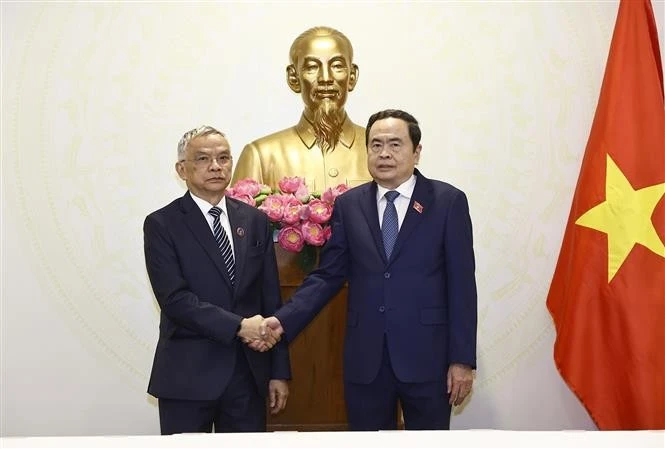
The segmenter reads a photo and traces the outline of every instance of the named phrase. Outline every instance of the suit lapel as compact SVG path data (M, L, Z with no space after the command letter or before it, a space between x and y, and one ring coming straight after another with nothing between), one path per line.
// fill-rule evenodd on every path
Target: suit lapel
M243 279L244 267L246 261L246 257L248 244L248 238L245 237L248 230L249 220L248 216L239 206L237 202L227 197L226 202L231 231L233 242L235 262L235 285L238 286Z
M201 245L206 252L213 261L215 265L227 284L231 287L231 283L225 263L218 245L206 220L201 213L202 212L191 197L188 191L181 199L182 208L185 215L184 220L194 237Z
M416 169L416 184L403 222L398 234L391 256L391 261L396 259L409 237L420 223L426 218L427 214L432 212L433 197L433 191L428 179L423 176ZM420 205L419 210L414 206L416 202Z
M374 182L370 182L360 198L360 208L362 211L369 227L370 232L374 240L377 251L384 263L387 263L379 221L376 196L377 194L377 184Z

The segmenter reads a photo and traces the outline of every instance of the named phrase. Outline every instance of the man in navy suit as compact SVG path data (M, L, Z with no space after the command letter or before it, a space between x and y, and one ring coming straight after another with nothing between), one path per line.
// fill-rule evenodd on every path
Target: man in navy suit
M208 125L185 133L178 146L177 174L186 182L188 192L168 205L148 215L144 223L144 247L147 272L161 310L160 329L148 391L159 400L161 434L189 432L211 432L214 424L214 432L257 432L266 430L266 396L269 396L271 412L276 413L285 407L288 394L287 379L291 378L288 351L285 342L280 342L269 352L253 352L242 343L242 339L259 338L259 326L264 316L274 314L281 304L279 281L271 230L266 215L251 206L224 196L232 171L232 156L225 135ZM272 347L277 340L269 337L265 345Z
M419 126L414 117L400 110L385 110L371 116L366 128L368 167L374 181L354 188L338 197L334 207L331 238L322 250L319 267L309 275L287 303L264 323L264 331L284 332L289 341L293 340L348 280L349 291L344 358L344 386L350 430L396 429L397 402L401 404L406 429L449 429L451 406L460 404L470 392L476 363L477 296L471 220L465 193L449 184L426 178L415 168L421 153Z

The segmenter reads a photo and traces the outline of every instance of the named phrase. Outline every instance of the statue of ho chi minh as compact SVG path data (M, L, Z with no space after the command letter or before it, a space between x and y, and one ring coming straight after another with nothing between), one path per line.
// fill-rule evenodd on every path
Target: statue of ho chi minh
M337 30L327 27L315 27L304 32L295 39L290 49L290 64L286 67L287 83L292 91L301 95L304 105L304 110L299 122L294 126L258 139L245 146L237 162L233 178L233 183L240 179L251 178L275 188L284 176L302 176L310 190L319 192L344 182L351 187L372 180L368 171L364 128L353 123L344 109L349 92L353 91L358 81L359 69L353 62L353 48L347 37Z

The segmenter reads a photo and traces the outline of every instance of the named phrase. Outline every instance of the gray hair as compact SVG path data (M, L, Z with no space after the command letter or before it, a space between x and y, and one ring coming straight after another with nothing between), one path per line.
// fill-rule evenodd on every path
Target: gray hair
M205 136L212 134L216 134L221 136L226 137L224 133L210 126L206 125L202 125L187 132L183 135L178 144L177 151L178 161L183 161L185 158L185 153L190 141L198 137Z

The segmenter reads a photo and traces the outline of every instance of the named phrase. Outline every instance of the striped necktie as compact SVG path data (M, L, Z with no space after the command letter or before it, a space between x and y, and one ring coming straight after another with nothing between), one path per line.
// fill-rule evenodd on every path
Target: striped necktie
M220 221L221 209L217 207L212 207L208 213L214 217L213 224L213 233L222 254L228 273L232 285L234 285L235 275L235 264L231 245L228 237Z

